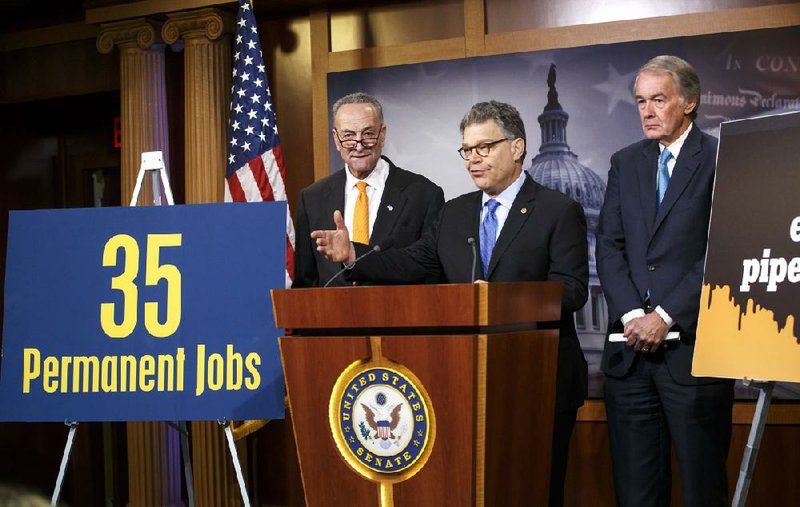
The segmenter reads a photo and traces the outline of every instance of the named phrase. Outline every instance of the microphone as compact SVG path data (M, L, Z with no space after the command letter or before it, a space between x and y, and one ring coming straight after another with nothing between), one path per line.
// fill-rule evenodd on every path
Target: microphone
M390 237L380 242L364 253L356 258L350 265L346 265L331 277L323 287L326 288L337 278L347 270L352 270L356 263L362 259L373 253L388 249L392 247L394 243L394 238Z
M468 237L467 240L468 244L471 246L472 252L472 264L471 279L471 283L475 283L475 273L477 261L477 251L475 239L474 237Z

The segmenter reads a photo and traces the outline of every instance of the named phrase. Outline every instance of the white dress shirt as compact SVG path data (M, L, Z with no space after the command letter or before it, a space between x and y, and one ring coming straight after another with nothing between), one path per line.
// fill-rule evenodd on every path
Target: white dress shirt
M497 225L496 235L495 240L499 237L501 231L509 214L514 201L525 180L526 172L523 170L517 179L503 191L494 198L499 204L495 210ZM484 192L482 195L480 218L482 224L488 209L485 204L491 197Z
M346 181L345 188L345 203L344 216L345 224L348 229L352 242L353 226L353 216L355 208L355 204L359 194L359 191L356 185L359 181L364 181L368 185L365 190L368 198L369 216L369 234L371 239L374 224L376 220L385 186L389 173L389 165L387 161L380 158L372 172L365 179L360 180L353 176L348 167L345 166Z

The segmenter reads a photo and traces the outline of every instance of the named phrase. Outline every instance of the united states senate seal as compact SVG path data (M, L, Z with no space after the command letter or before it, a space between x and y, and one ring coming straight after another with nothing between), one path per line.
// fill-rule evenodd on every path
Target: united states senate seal
M409 478L424 466L432 448L435 434L435 423L433 411L428 396L420 382L408 369L396 364L389 366L372 364L358 361L346 369L340 376L333 390L329 405L331 430L340 452L349 465L363 476L376 481L400 481Z

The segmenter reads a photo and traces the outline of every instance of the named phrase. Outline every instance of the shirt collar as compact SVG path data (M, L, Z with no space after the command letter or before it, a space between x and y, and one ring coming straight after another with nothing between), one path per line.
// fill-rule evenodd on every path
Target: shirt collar
M677 160L680 151L688 136L688 135L692 128L694 122L690 122L686 130L672 143L667 147L659 143L659 149L661 154L665 148L669 150L674 160Z
M389 163L381 157L376 164L375 168L370 173L367 177L362 180L357 179L350 171L348 166L345 164L346 183L345 188L349 190L355 186L357 182L362 181L366 182L371 187L375 189L381 189L383 188L388 177L389 169Z
M493 198L500 203L505 209L510 209L515 199L525 180L526 175L526 171L522 170L518 178L497 196ZM484 192L482 194L482 207L489 199L493 199L489 195Z

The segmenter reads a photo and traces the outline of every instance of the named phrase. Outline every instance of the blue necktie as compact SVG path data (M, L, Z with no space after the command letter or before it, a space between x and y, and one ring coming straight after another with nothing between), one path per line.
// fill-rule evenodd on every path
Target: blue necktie
M672 156L671 152L665 148L662 152L658 164L658 206L662 203L670 178L667 162L669 161Z
M487 208L487 212L481 225L480 234L480 251L484 277L488 277L488 268L494 246L495 246L497 231L497 221L495 212L500 203L494 199L490 199L484 204Z

